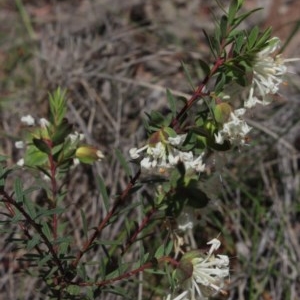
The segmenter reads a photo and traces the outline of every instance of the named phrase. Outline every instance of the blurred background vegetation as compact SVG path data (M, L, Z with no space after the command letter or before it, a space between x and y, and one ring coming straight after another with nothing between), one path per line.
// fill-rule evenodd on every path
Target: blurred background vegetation
M72 173L68 181L70 193L67 200L71 210L66 217L71 223L69 230L74 232L76 245L81 245L80 218L80 209L86 212L90 223L97 224L103 213L94 175L102 174L111 196L116 194L126 187L126 176L113 152L118 147L126 157L130 148L146 138L142 123L145 111L167 109L165 89L170 88L175 96L187 96L191 91L180 62L184 61L188 65L196 85L202 76L197 59L209 59L209 50L204 41L202 29L211 32L215 21L221 13L215 1L203 0L0 0L0 153L10 156L9 164L13 164L23 155L14 148L14 142L22 137L21 116L29 114L40 118L48 115L48 92L59 86L68 90L69 117L79 131L86 135L87 142L99 147L106 155L107 159L93 168L82 166ZM221 233L225 253L231 257L231 274L228 299L295 300L300 298L300 200L299 196L300 138L300 64L296 62L289 67L289 75L272 105L266 108L259 107L250 113L248 122L254 128L250 136L250 145L233 153L225 153L214 158L215 163L222 165L222 169L210 183L210 189L220 191L214 194L209 211L199 212L198 218L205 224L205 232L194 232L197 246ZM300 0L270 0L258 1L246 0L244 9L249 10L261 5L264 9L253 15L244 25L246 29L258 24L262 29L272 25L274 35L280 37L284 43L284 57L300 57ZM46 299L37 290L39 282L22 271L22 262L17 261L23 254L6 242L6 236L2 236L0 242L0 299ZM155 288L157 284L152 277L148 289ZM26 174L20 174L24 181L30 183ZM128 286L134 296L136 285ZM118 299L113 295L107 295L104 299ZM36 194L37 202L44 195ZM120 229L116 226L112 229L116 231ZM144 299L150 299L149 293ZM219 1L225 5L227 1Z

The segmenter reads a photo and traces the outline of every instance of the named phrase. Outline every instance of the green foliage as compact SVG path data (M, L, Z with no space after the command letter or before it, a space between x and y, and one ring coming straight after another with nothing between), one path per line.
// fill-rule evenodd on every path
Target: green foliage
M75 132L73 126L66 118L67 108L66 91L59 88L49 95L50 120L43 119L39 126L30 128L27 137L23 165L19 167L6 167L6 156L0 156L0 201L5 211L1 224L4 232L10 232L9 243L14 243L25 253L22 258L29 265L28 272L42 280L48 297L55 299L95 299L109 293L131 299L136 293L116 284L121 281L124 285L136 283L132 278L141 272L145 272L149 278L166 278L173 291L177 285L190 279L194 271L193 259L197 258L198 266L205 255L200 250L190 251L184 241L185 230L177 224L186 207L194 213L208 206L210 199L210 171L204 165L204 160L219 151L228 151L235 147L234 141L238 140L237 146L243 145L246 138L245 134L248 130L239 115L234 115L237 100L233 94L227 95L233 83L246 90L250 86L255 89L253 82L255 65L261 51L277 44L276 40L271 39L271 28L261 32L257 26L247 32L238 29L239 24L257 10L241 13L243 0L232 0L228 11L217 21L215 32L210 36L204 31L212 56L211 61L197 60L205 76L196 87L187 65L182 62L182 67L193 92L191 98L182 102L167 89L166 95L169 106L167 113L156 111L146 112L145 129L148 135L147 144L140 149L134 148L132 158L138 171L133 172L125 156L117 149L113 154L129 179L126 186L120 179L115 192L108 186L104 175L95 177L95 181L99 191L101 207L96 206L95 218L91 220L79 203L74 204L80 212L79 222L81 231L80 237L74 236L67 217L68 209L65 199L70 192L65 186L77 161L87 164L92 164L105 158L102 152L94 146L82 142L82 136ZM24 182L15 175L16 170L26 170L35 183L29 189ZM217 279L205 286L206 280L198 285L201 290L220 290ZM210 264L223 256L212 256L213 251L220 246L213 245L212 252L206 256ZM255 212L259 217L267 212L258 208L260 204L256 203ZM94 251L99 251L101 259L94 261ZM35 195L38 190L44 194L37 202ZM11 188L6 182L8 177L14 179ZM157 288L152 286L148 289L157 293ZM265 95L259 94L259 101ZM254 239L258 234L254 229ZM20 232L15 235L16 227Z
M56 127L60 125L65 117L67 107L66 105L66 101L65 96L66 98L66 91L62 91L59 87L53 94L49 94L50 114L50 122Z

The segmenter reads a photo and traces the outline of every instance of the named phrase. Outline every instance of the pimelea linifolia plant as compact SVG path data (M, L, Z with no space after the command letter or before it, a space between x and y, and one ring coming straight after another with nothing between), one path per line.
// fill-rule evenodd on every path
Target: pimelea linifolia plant
M226 294L230 265L229 257L225 254L215 254L222 244L218 238L212 237L207 243L210 248L206 251L191 248L184 238L187 232L192 231L196 223L194 211L207 206L210 200L202 187L208 177L206 159L214 153L240 149L248 144L251 128L243 118L247 111L258 105L269 105L272 101L272 95L277 93L287 71L286 63L292 61L279 55L280 41L277 37L272 37L270 28L261 32L257 26L248 31L238 29L238 25L258 9L241 14L243 0L232 0L228 10L217 23L213 37L205 34L211 53L211 62L199 61L205 76L189 98L179 102L168 90L169 113L163 114L155 110L146 114L145 127L149 138L138 147L132 147L129 152L130 162L134 167L126 188L122 193L110 199L103 181L100 177L101 200L107 212L104 218L99 214L98 224L90 224L83 214L83 235L81 249L74 247L72 242L75 237L65 234L67 225L60 223L67 208L64 202L67 192L64 183L70 169L81 163L89 164L106 159L100 150L84 142L84 135L74 131L71 123L66 118L66 93L58 88L49 98L50 118L37 120L28 115L21 118L21 122L29 127L26 140L15 142L15 148L24 149L24 157L11 168L5 167L6 156L1 156L0 191L1 210L5 217L1 222L5 231L17 224L19 238L9 241L24 248L24 258L28 263L28 269L34 269L33 275L41 278L47 288L47 297L57 299L96 299L104 291L127 297L138 294L137 290L129 292L117 284L133 278L145 271L165 275L166 280L157 291L157 295L165 299L205 299L217 293ZM130 209L134 209L142 205L143 219L131 230L127 230L127 234L112 237L110 242L100 240L102 231L116 222ZM44 203L37 203L32 195L35 188L24 189L21 179L14 179L13 192L7 191L6 180L15 170L31 171L38 185L46 194ZM98 276L89 276L89 262L84 258L100 244L108 257L99 261ZM145 250L147 236L155 233L164 235L164 243L159 245L154 242L151 246L156 248L151 254ZM148 201L136 201L135 193L151 182L153 188ZM140 252L135 261L124 261L130 251L138 241ZM120 162L129 172L128 161L119 153ZM119 257L111 265L111 257ZM162 226L167 220L169 225ZM124 216L124 223L129 222Z

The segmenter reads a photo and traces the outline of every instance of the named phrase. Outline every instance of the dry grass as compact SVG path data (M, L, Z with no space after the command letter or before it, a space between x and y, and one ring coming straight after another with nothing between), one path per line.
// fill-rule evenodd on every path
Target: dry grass
M85 211L90 224L96 224L104 215L95 180L96 174L102 174L111 195L116 195L126 187L126 177L114 153L114 149L118 148L126 155L129 148L146 138L141 119L146 111L166 108L165 88L170 88L176 96L189 95L190 89L181 68L180 59L191 65L192 75L197 73L194 60L207 57L208 51L200 29L210 30L213 26L209 10L217 14L216 5L211 1L192 0L187 2L178 0L124 1L115 0L37 1L32 0L22 1L29 15L33 33L25 26L27 21L10 0L0 2L0 62L5 68L0 69L1 133L0 152L11 156L11 163L16 162L20 154L14 149L13 142L21 136L19 117L29 113L37 117L46 117L48 109L47 93L59 85L69 91L69 117L80 132L84 133L88 142L101 148L108 159L91 169L83 167L70 174L69 185L71 192L67 199L70 210L66 217L71 223L69 230L75 234L75 245L81 246L80 217L79 207ZM222 199L217 201L211 214L211 233L222 232L228 253L233 257L232 262L231 291L228 299L295 300L300 298L299 282L300 256L299 150L300 146L299 63L290 69L296 74L291 79L289 88L283 88L283 93L271 108L254 112L249 118L254 130L252 136L252 146L226 158L223 177ZM32 278L20 273L16 255L2 238L0 258L3 266L0 270L0 299L43 299L35 290L37 284ZM283 39L288 36L299 17L290 13L296 11L300 1L265 1L265 10L252 19L247 26L257 22L262 26L272 25ZM290 56L299 57L299 32L285 50ZM121 219L111 230L104 232L103 239L116 235L122 223ZM246 7L251 9L256 1L246 0ZM104 299L115 299L113 295Z

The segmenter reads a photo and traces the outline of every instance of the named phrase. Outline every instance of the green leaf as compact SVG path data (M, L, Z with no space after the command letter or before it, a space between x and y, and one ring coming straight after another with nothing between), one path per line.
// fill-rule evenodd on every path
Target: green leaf
M51 150L46 142L42 139L33 138L33 143L36 147L38 149L42 152L47 154L49 155L51 154Z
M49 94L50 112L50 122L57 126L59 125L65 116L67 107L66 106L66 100L65 98L66 94L66 90L62 91L59 86L53 94Z
M48 155L42 152L33 145L30 145L27 149L24 158L25 165L32 166L36 166L45 164L48 160Z
M97 240L96 239L95 244L104 245L113 245L118 246L122 245L122 241L112 240L107 240L99 239L101 240Z
M232 25L239 7L238 2L238 0L232 0L229 7L228 14L228 22L231 26Z
M25 207L27 212L30 217L30 218L35 219L36 215L36 212L35 205L31 200L26 197L25 197L23 202L24 202Z
M133 296L134 298L133 294L128 291L128 289L125 289L118 286L112 286L109 288L103 288L102 291L106 293L109 293L121 296L122 298L131 300L134 299ZM124 281L126 281L125 279Z
M204 60L200 59L199 58L196 62L196 63L200 63L199 64L205 75L205 76L209 74L210 72L210 67Z
M0 153L0 163L4 162L10 157L2 155Z
M237 32L239 33L234 37L235 41L233 50L235 55L237 56L240 55L243 45L244 47L245 40L245 36L244 32Z
M87 277L87 275L85 265L80 263L77 268L77 273L80 278L84 281L86 281ZM100 262L100 266L104 265L105 264ZM99 275L102 277L104 276Z
M217 57L215 50L213 46L213 43L211 39L205 30L203 30L203 32L204 34L210 49L210 52L213 54L214 58L218 58Z
M22 213L21 215L20 211L16 210L15 213L14 217L11 219L11 222L14 224L18 223L24 219Z
M49 226L47 222L43 222L42 225L42 231L49 240L52 238L52 234Z
M28 241L26 247L28 251L32 250L34 247L40 244L40 236L37 234L35 234L32 238L32 239Z
M168 136L169 137L176 137L177 135L176 131L170 127L164 127L163 130Z
M168 102L169 102L170 109L172 113L173 118L176 114L176 101L174 97L168 88L166 92Z
M166 256L170 255L171 251L172 253L173 247L174 245L172 239L167 245L167 247L165 249L165 255L168 255Z
M269 41L271 37L272 29L271 27L270 27L266 29L262 34L257 41L256 46L256 50L258 51L263 50L261 49L267 46L267 42Z
M221 36L221 31L217 29L216 31L215 29L215 34L211 39L212 46L214 50L218 57L219 56L221 55L220 49L221 51L221 44L220 46Z
M226 82L226 74L223 72L221 72L217 78L215 88L215 93L218 94L221 92Z
M127 176L130 177L132 174L131 170L126 160L123 155L119 149L116 149L115 152L117 158L120 163L125 171Z
M55 131L51 138L54 145L58 145L64 142L67 136L71 133L73 129L73 125L69 123L67 119L63 118L65 119L62 119L60 124L55 128Z
M163 244L161 245L160 245L158 249L156 251L154 256L157 260L158 259L164 256L165 254L165 245Z
M189 84L190 84L192 90L195 90L195 85L194 87L193 81L187 66L182 60L181 63L181 64L183 68L184 72Z
M16 202L18 203L22 203L23 201L24 196L22 188L22 183L20 179L18 178L16 178L14 182L14 191L16 195Z
M150 119L149 122L149 126L153 126L155 129L160 128L164 126L166 126L170 123L171 115L170 115L169 119L168 117L161 114L160 112L156 111L151 111L150 116L149 114Z
M69 285L66 289L66 290L70 295L75 296L76 296L80 294L80 287L77 285Z
M109 198L105 184L101 176L97 176L98 185L100 190L100 194L101 193L104 205L107 212L109 211L110 204L109 201L110 200Z
M219 38L221 38L220 42L227 37L227 33L228 21L227 17L224 14L221 18L220 27L221 33L221 37Z
M235 18L232 25L232 29L236 28L238 25L252 14L258 11L263 9L261 8L257 8L253 10L245 13L241 15L240 16Z
M36 216L37 219L41 217L48 217L56 214L59 215L66 211L66 208L57 207L53 209L43 209L39 210L38 214Z
M52 278L54 273L57 272L58 268L58 266L54 266L48 273L45 277L45 279L51 279Z
M59 245L59 251L60 255L64 255L68 253L70 244L70 241L64 241L66 242L61 242Z
M41 260L40 256L38 256L38 261L37 259L38 267L42 268L40 267L42 267L48 262L52 259L52 258L51 254L49 254L45 255Z
M248 49L252 49L256 43L259 32L259 29L256 25L250 32L248 36L248 41L247 45Z

